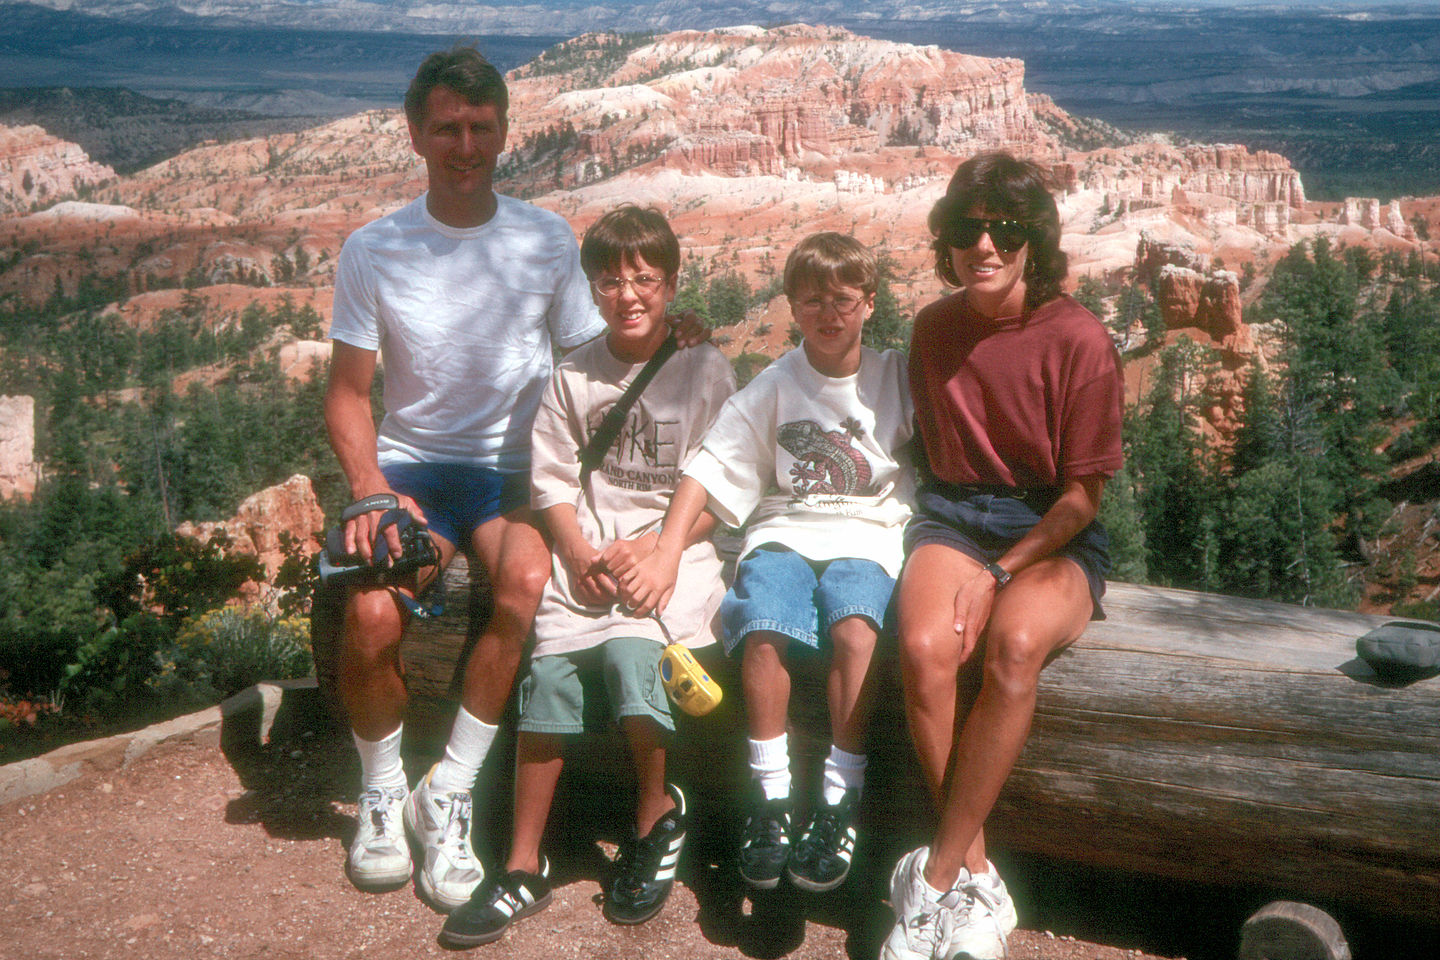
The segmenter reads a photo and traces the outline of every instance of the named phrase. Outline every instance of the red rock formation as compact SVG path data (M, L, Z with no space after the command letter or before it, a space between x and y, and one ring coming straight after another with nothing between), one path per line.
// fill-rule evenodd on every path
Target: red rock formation
M698 134L681 138L672 143L665 153L661 161L665 166L677 168L687 173L716 172L731 176L778 175L783 172L783 163L772 139L760 135L741 131L730 133Z
M747 158L736 160L742 142L726 140L743 132L765 137L785 164L813 169L855 154L872 154L888 143L936 145L959 153L1003 145L1024 150L1050 146L1027 104L1021 61L990 59L860 37L843 30L795 25L771 29L743 28L671 33L631 52L611 74L598 80L607 92L570 90L554 74L532 75L531 69L516 70L510 86L513 143L567 121L586 128L576 151L614 163L619 144L664 134L674 140L664 164L692 171L715 158L710 172L726 175L779 172L752 147ZM572 56L579 57L586 38L571 42ZM819 179L829 171L812 169Z
M1255 361L1262 362L1248 325L1243 321L1238 276L1230 271L1218 271L1208 276L1184 267L1165 265L1158 273L1157 298L1168 330L1200 334L1200 342L1206 342L1217 351L1219 366L1207 374L1203 392L1214 400L1202 413L1221 443L1228 443L1239 423L1243 412L1243 385L1248 370Z
M243 500L234 517L226 521L197 523L185 522L175 529L177 535L207 541L218 532L230 536L232 550L255 556L264 564L269 578L273 579L284 560L279 534L286 530L299 541L307 554L313 554L317 549L313 535L323 530L325 520L309 478L298 474L283 483L258 492Z
M1147 230L1141 230L1137 245L1134 262L1134 273L1137 279L1149 285L1159 295L1160 272L1167 267L1179 267L1191 272L1204 269L1209 259L1187 245L1159 239ZM1194 316L1194 304L1198 302L1198 292L1187 314L1182 307L1177 307L1176 316L1185 315Z
M39 468L34 461L34 398L29 396L0 396L0 500L15 497L27 499L34 494Z
M111 167L93 162L79 145L54 137L38 126L9 127L0 125L0 212L26 209L34 202L73 194L82 186L92 186L111 179L116 175Z
M1358 225L1372 230L1381 225L1379 200L1375 198L1358 198L1350 197L1345 200L1337 222L1343 225Z
M1218 271L1207 277L1192 269L1167 264L1159 270L1156 295L1167 329L1196 328L1222 349L1248 353L1254 350L1248 325L1243 322L1238 276L1231 271Z

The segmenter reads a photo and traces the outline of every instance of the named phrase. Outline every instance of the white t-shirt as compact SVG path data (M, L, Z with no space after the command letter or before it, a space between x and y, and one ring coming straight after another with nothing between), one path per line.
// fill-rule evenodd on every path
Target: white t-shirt
M914 484L908 446L914 426L904 355L896 351L877 352L863 347L859 372L843 379L824 376L812 367L800 346L770 365L726 404L685 473L699 481L709 494L709 509L727 525L747 524L741 557L768 541L783 545L816 562L842 558L871 559L896 578L903 561L902 532L911 512Z
M353 232L343 245L337 269L331 338L363 349L380 351L384 367L384 418L378 432L378 459L381 465L410 462L462 462L516 473L528 467L531 421L552 368L552 347L573 348L604 331L581 268L574 235L563 217L501 195L494 216L482 226L461 229L445 225L429 214L424 194L410 204Z
M683 468L698 449L709 426L735 388L730 363L710 344L679 350L665 362L632 407L617 438L593 472L581 500L579 453L608 411L645 365L617 360L601 337L570 354L558 367L536 415L533 438L532 505L537 511L565 503L576 505L578 526L592 546L601 549L614 541L638 536L659 527ZM663 642L663 634L653 619L638 619L612 607L588 607L574 598L566 565L557 556L534 622L535 656L583 650L619 636L642 636ZM720 561L713 544L707 541L688 546L682 555L675 590L662 618L674 639L691 647L715 642L714 620L724 593Z

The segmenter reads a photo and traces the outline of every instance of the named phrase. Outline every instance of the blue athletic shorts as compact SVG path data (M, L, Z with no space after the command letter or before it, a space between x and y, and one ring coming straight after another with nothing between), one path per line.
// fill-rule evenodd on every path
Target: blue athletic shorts
M995 562L1039 522L1042 513L1029 503L1015 497L986 493L970 494L946 489L944 484L925 482L917 489L915 510L905 530L905 546L907 555L926 543L941 543L982 563ZM1100 602L1105 590L1104 578L1110 567L1109 536L1099 521L1092 521L1056 553L1077 562L1086 577L1093 604L1091 619L1102 620L1106 617Z
M886 628L895 582L878 563L865 559L843 558L817 563L779 544L767 543L756 548L739 561L733 584L722 601L721 612L726 653L731 653L749 633L762 630L778 633L817 649L836 622L848 616L865 616L879 632Z
M458 547L468 547L472 534L477 527L496 517L528 504L530 495L529 473L502 473L491 468L459 463L404 463L382 466L382 472L394 492L412 497L424 512L430 531Z

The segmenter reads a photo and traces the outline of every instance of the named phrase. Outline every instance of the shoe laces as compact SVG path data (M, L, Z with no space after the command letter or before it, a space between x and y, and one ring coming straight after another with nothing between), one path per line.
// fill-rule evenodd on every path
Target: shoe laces
M640 892L649 878L648 874L655 872L651 860L655 860L658 866L658 844L650 837L628 839L621 844L618 856L618 867L617 888L633 894Z
M997 892L989 885L976 876L972 876L956 888L962 899L955 912L960 922L970 922L986 917L998 925L997 909L1001 901Z
M470 854L468 841L469 827L472 811L472 801L470 795L464 792L448 794L439 805L446 814L446 820L438 845L447 849L453 849L468 859Z
M950 939L957 919L956 910L960 903L961 896L958 890L951 890L934 903L925 903L917 914L907 921L907 938L911 946L922 948L918 951L930 957L939 957Z
M811 823L802 841L807 841L811 844L818 844L825 849L831 849L835 844L835 838L840 829L840 807L824 806L813 815Z
M743 846L747 848L760 845L775 846L785 844L787 831L784 815L777 815L771 811L767 810L756 813L748 818L744 829Z
M395 809L392 802L404 798L394 790L377 787L364 790L359 797L357 805L359 817L363 820L368 815L370 825L373 829L377 839L387 837L392 829Z

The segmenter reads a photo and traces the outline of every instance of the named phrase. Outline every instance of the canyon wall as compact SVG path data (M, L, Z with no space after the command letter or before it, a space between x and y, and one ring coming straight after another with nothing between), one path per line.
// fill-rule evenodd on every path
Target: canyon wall
M39 126L0 126L0 213L27 209L34 203L73 194L80 190L112 179L115 175L111 167L93 162L81 146L51 135Z

